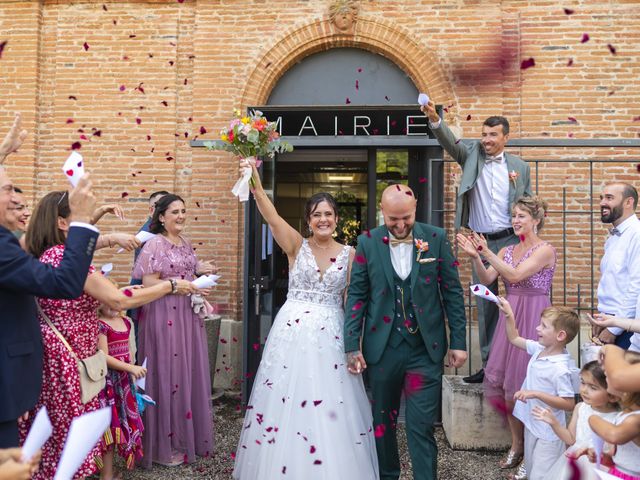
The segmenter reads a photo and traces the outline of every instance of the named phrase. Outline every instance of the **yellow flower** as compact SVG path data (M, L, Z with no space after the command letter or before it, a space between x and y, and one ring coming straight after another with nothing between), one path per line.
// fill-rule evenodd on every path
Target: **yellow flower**
M222 134L220 138L221 138L222 141L228 141L228 136L226 134Z
M249 117L243 117L241 120L242 123L245 124L249 124L251 120L250 119Z

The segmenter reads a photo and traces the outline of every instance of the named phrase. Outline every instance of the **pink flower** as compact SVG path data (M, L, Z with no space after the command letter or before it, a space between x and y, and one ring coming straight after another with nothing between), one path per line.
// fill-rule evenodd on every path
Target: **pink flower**
M519 178L519 173L514 170L513 169L510 173L509 171L509 180L513 182L514 186L515 187L517 179Z

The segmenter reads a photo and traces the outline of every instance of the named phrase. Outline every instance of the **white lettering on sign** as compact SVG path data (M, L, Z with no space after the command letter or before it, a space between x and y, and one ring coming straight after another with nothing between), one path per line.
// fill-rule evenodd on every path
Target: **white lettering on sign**
M366 135L370 135L367 129L371 124L371 120L370 117L366 116L354 116L354 123L353 134L354 136L358 134L357 131L358 128L362 128ZM359 120L363 120L366 119L367 124L361 124L360 125Z
M310 116L306 116L302 126L298 134L300 137L305 129L310 129L312 130L314 135L316 136L318 135L312 120ZM308 123L309 125L306 124Z
M425 136L428 135L427 130L427 117L423 115L417 116L406 116L406 135L421 135Z

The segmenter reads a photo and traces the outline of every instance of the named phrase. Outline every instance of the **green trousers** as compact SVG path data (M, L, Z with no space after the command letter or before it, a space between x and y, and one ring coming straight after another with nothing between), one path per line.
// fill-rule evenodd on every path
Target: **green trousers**
M400 465L396 433L396 420L399 412L401 395L404 390L406 401L406 428L409 451L413 468L414 480L437 480L437 446L435 441L433 424L437 418L440 406L442 365L432 362L422 341L417 347L410 346L405 340L395 347L387 346L379 362L368 366L368 380L372 395L373 420L376 436L376 444L381 480L398 480L400 473Z

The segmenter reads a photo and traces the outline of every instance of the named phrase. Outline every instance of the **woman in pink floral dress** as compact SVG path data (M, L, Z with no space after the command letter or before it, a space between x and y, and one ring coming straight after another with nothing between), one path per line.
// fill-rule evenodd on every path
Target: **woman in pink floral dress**
M45 480L53 478L73 418L100 408L106 403L99 396L84 404L81 400L79 373L76 361L55 333L44 320L40 318L41 331L43 340L43 382L39 399L28 420L20 425L21 440L25 438L35 414L41 407L46 406L53 426L53 434L43 447L40 468L33 478ZM85 358L96 354L98 346L98 321L96 309L101 302L115 309L122 310L142 305L172 292L188 293L198 291L189 281L164 282L148 289L119 290L92 266L82 295L74 300L37 299L42 310L65 338L78 358ZM64 240L69 227L70 212L67 192L53 192L46 195L36 207L26 239L28 250L43 262L58 267L64 255ZM104 443L99 443L92 450L73 478L83 478L98 471L105 448Z

